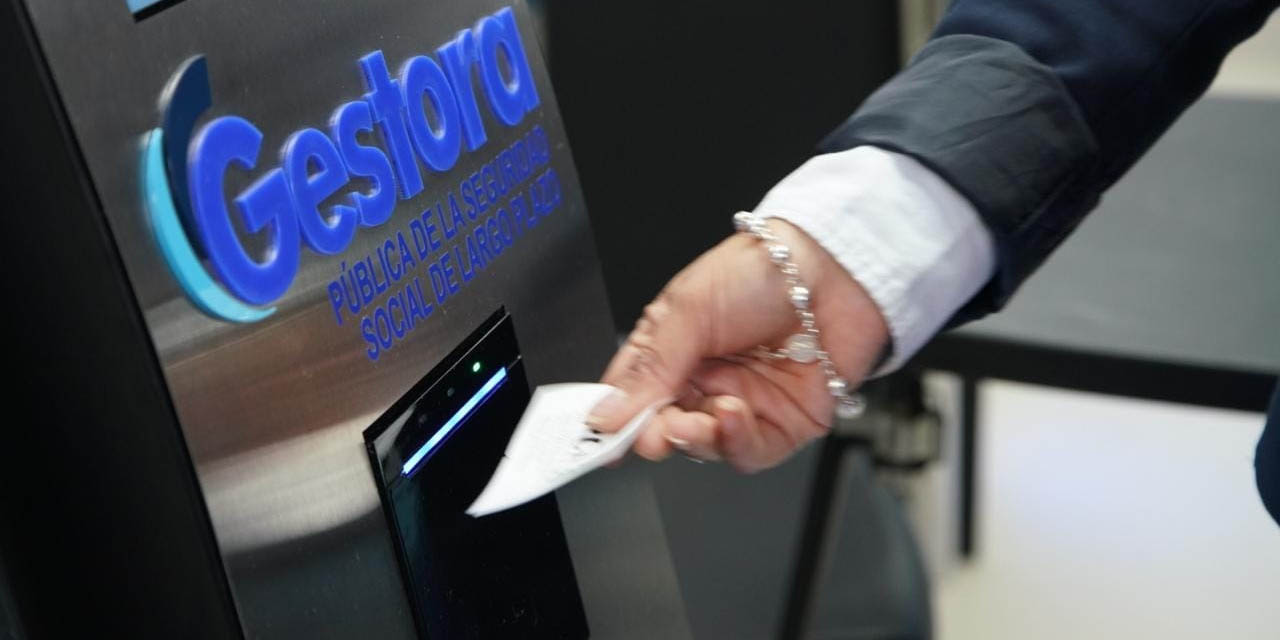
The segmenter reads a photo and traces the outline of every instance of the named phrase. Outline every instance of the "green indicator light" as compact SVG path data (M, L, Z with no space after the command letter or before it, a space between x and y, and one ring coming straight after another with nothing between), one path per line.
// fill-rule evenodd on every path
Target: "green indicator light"
M479 372L481 369L481 363L478 361L472 364L472 371L475 372Z

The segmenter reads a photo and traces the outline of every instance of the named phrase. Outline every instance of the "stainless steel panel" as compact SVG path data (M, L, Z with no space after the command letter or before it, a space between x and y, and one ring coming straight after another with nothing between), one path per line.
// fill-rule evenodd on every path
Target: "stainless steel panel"
M198 474L246 634L251 637L412 637L413 627L386 525L362 446L361 431L497 307L504 304L513 316L531 383L594 378L613 349L612 327L580 187L528 13L516 6L543 105L514 128L503 127L482 107L490 140L477 152L465 153L450 174L423 173L429 188L411 201L400 201L391 223L361 232L342 256L322 257L304 250L299 276L273 316L254 325L233 325L209 319L187 301L156 250L143 216L139 175L141 135L160 123L156 99L179 63L197 53L208 57L215 105L205 118L235 113L264 130L263 161L297 128L326 126L333 108L364 93L358 57L380 48L393 68L412 55L430 54L456 32L503 5L496 2L281 0L270 3L188 0L136 22L122 0L75 3L30 1L29 11L154 341ZM366 358L358 327L334 325L324 287L340 273L340 262L361 257L536 123L543 127L553 142L552 164L561 182L565 201L376 363ZM593 476L561 492L562 511L594 638L677 638L689 635L652 491L642 473L625 469Z

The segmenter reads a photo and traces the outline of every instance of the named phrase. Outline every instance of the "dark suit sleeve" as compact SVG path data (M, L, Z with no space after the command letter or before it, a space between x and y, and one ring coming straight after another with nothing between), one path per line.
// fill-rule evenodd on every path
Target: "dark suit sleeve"
M997 249L997 273L991 282L953 319L953 324L995 311L1097 203L1102 193L1119 179L1192 102L1206 90L1227 52L1261 27L1280 0L954 0L933 37L904 70L877 92L819 147L825 153L869 144L908 154L937 172L973 203L992 232Z

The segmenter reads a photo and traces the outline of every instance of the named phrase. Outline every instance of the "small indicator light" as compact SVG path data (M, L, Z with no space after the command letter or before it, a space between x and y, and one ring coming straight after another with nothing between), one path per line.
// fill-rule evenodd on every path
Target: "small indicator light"
M473 363L472 368L471 368L473 372L479 372L481 369L481 362L477 361Z
M411 475L431 450L437 446L447 437L484 401L490 396L492 392L504 382L507 377L505 368L500 368L439 430L402 465L402 475L407 477Z

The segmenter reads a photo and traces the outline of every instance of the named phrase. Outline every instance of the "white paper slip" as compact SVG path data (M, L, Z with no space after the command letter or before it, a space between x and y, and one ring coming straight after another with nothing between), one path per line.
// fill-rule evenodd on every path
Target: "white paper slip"
M622 457L657 410L671 401L665 400L646 408L616 433L599 433L587 426L586 419L591 408L615 389L610 385L591 383L568 383L537 387L507 446L504 456L487 485L466 512L478 517L507 509L540 497L597 468Z

